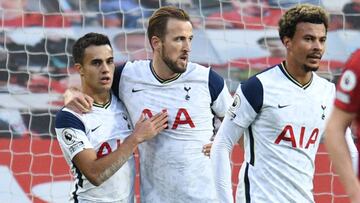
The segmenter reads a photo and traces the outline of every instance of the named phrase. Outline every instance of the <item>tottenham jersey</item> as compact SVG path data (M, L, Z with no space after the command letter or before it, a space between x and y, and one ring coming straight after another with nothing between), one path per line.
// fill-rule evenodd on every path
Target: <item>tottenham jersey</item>
M280 64L252 77L238 88L234 97L234 102L229 111L232 121L238 125L246 129L244 134L245 160L240 172L236 198L238 202L296 202L301 203L314 202L312 191L313 187L314 161L321 137L324 133L325 121L330 113L336 87L331 83L313 73L311 81L307 84L302 86L290 76L282 64Z
M120 98L124 103L134 124L142 113L150 117L162 111L168 111L168 127L152 140L145 142L139 145L140 159L141 193L141 201L147 203L152 202L156 203L161 202L217 202L210 159L202 154L202 146L208 143L213 134L213 122L214 114L219 117L223 117L232 101L224 80L211 69L189 62L185 72L170 80L164 81L157 77L151 66L151 60L141 60L143 61L127 62L122 69L116 70L114 78L120 80L114 92L118 92Z
M126 137L131 134L132 130L128 115L123 105L116 97L112 96L111 101L105 105L102 106L94 104L91 112L86 114L78 114L66 108L59 111L56 116L56 125L55 129L59 143L65 158L71 169L75 180L71 194L71 202L133 202L134 192L135 165L133 156L111 177L99 186L92 185L81 172L72 162L73 157L84 149L92 148L96 151L99 158L105 156L118 148Z

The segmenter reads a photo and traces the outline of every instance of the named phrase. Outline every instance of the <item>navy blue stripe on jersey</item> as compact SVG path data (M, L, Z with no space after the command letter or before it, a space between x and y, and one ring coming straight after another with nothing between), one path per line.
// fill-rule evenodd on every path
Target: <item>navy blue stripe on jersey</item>
M122 72L126 64L126 63L123 64L119 66L116 66L115 69L114 73L112 86L111 88L113 92L114 95L118 98L119 98L119 85Z
M75 169L77 176L78 181L77 184L78 185L81 187L83 187L83 182L82 175L81 171L77 168L74 162L73 161L73 165Z
M251 203L250 188L250 183L248 175L249 165L249 163L246 163L245 175L244 176L245 191L245 195L246 203Z
M78 200L77 189L78 191L78 186L76 183L75 187L75 191L73 192L72 193L74 201L74 203L78 203L79 201Z
M77 183L75 185L75 189L72 193L74 200L75 203L79 202L78 201L78 197L77 192L79 187L83 187L83 182L82 175L81 171L77 168L74 162L72 162L74 169L75 167L76 179L78 179Z
M253 167L254 165L255 157L254 142L254 138L251 126L251 124L248 129L249 130L249 134L250 148L250 163Z
M223 78L214 71L211 69L210 68L209 74L209 78L208 83L211 99L211 105L217 99L224 87L224 82Z
M85 127L81 120L78 118L73 114L69 112L60 110L56 115L55 124L56 129L57 128L73 128L81 130L85 133Z
M259 113L261 108L262 108L263 102L263 88L262 84L259 79L255 76L251 77L241 85L241 89L245 97L256 113Z

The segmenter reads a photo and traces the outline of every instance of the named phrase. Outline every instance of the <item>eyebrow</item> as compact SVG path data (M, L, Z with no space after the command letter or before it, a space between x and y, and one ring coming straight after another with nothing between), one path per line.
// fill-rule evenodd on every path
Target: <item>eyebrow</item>
M92 59L91 62L102 62L103 60L98 58L94 58L96 59ZM114 59L113 55L112 57L109 57L105 59L104 61L113 60Z
M96 58L91 60L92 63L97 62L102 62L104 60Z

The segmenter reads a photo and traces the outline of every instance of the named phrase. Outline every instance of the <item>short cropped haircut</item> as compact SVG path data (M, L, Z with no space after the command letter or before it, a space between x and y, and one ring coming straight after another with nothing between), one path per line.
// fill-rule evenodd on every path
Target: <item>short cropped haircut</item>
M155 36L159 37L163 41L166 34L167 24L167 23L170 18L172 18L183 21L189 21L190 23L190 18L188 14L182 9L175 7L170 6L166 6L158 9L153 13L149 20L147 32L148 38L151 45L151 39L154 35Z
M73 46L72 52L74 63L78 63L82 64L83 62L84 55L85 51L86 48L93 45L97 46L104 45L108 45L112 48L109 38L105 35L91 32L92 33L88 33L83 36L76 41Z
M300 4L286 11L279 21L279 34L281 41L285 37L293 38L293 37L295 33L297 24L304 22L306 23L323 24L324 24L327 33L329 20L328 14L324 9L318 6L307 4Z

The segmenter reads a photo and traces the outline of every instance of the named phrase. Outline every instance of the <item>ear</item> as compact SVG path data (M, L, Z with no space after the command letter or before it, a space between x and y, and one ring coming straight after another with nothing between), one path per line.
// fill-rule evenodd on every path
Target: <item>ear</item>
M74 66L75 68L78 72L80 76L83 76L84 75L84 71L83 66L79 63L75 63Z
M151 38L151 42L150 42L152 47L154 50L158 50L159 48L160 47L161 47L162 42L160 38L156 36L152 36Z
M289 49L291 46L291 38L287 37L284 37L283 39L283 43L286 49Z

